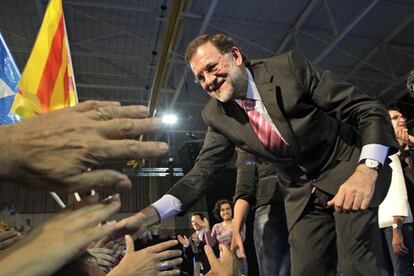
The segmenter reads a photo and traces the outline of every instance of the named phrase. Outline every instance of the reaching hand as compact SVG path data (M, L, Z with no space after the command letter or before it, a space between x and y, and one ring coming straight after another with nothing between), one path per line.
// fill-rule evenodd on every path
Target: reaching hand
M119 264L107 275L110 276L145 275L179 275L181 270L177 269L169 270L182 263L182 258L176 258L181 255L181 250L168 250L168 249L177 245L179 243L175 240L167 241L135 252L132 237L128 235L125 236L127 254L126 254Z
M205 276L233 276L242 275L238 267L238 262L236 256L232 254L230 250L226 245L220 244L219 247L221 254L221 258L217 259L212 249L209 245L205 245L204 248L206 254L211 267L210 271Z
M10 231L0 232L0 250L6 249L22 238L22 236L18 231L14 230L8 230Z
M113 250L105 248L90 248L86 250L95 257L96 263L103 271L108 272L111 267L115 266L117 262L116 258L113 257L115 252Z
M378 174L378 172L372 169L367 168L365 165L361 164L357 168L355 172L341 185L337 193L334 198L327 203L328 206L334 207L336 212L341 212L344 210L348 211L352 210L354 211L367 209L372 198L374 192L375 184Z
M396 137L399 143L402 148L406 148L405 147L409 142L410 141L409 137L408 130L406 127L400 126L395 130Z
M167 144L158 142L142 142L132 139L146 133L156 131L162 127L159 119L148 118L148 108L143 106L121 106L116 102L88 101L73 107L47 113L14 125L0 127L0 144L8 146L1 147L0 156L0 178L38 189L69 192L84 191L100 187L107 187L119 189L130 189L131 183L127 176L117 171L99 168L103 163L159 156L167 152L168 148Z
M401 230L402 229L393 229L392 236L392 245L394 252L398 255L408 254L409 253L409 249L405 246L403 234Z
M204 220L200 220L199 224L207 231L210 231L210 227L209 222L207 218L202 219Z
M126 234L133 234L135 238L140 236L151 226L160 223L160 218L158 213L154 207L150 206L144 209L132 216L126 218L118 222L118 226L119 231L112 236L116 238Z
M241 238L240 232L234 231L233 232L232 239L230 248L231 252L235 253L239 258L246 258L242 237Z
M57 215L42 225L35 228L30 234L20 241L17 248L6 249L4 254L0 262L4 275L49 275L54 272L86 249L88 244L105 236L116 230L116 223L108 223L101 226L98 223L105 220L110 216L119 210L121 205L118 199L108 203L92 204L76 210L68 210Z
M190 243L190 241L186 236L185 234L184 236L178 235L177 238L180 243L185 247L188 247Z

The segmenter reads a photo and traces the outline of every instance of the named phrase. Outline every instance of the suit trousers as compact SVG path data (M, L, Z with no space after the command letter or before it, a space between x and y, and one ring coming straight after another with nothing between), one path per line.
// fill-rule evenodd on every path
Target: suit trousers
M254 231L254 240L260 275L264 276L268 275L281 276L290 276L290 259L288 237L288 229L287 229L285 212L283 200L273 200L270 204L264 205L257 208L255 212Z
M357 276L368 275L385 276L392 275L390 268L386 260L381 239L381 234L378 224L377 208L370 208L362 211L342 213L334 212L332 208L326 208L324 204L313 193L308 203L300 218L293 226L289 234L289 239L292 265L291 276L319 275L328 276L335 276L337 265L341 267L344 276Z

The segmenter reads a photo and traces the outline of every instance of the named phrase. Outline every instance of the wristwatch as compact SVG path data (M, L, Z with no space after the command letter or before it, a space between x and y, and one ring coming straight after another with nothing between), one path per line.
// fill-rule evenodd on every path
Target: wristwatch
M402 224L394 223L392 225L393 230L394 229L401 229L402 228Z
M381 163L373 159L365 158L367 159L362 159L359 163L359 164L363 164L370 169L373 169L378 171L381 167Z

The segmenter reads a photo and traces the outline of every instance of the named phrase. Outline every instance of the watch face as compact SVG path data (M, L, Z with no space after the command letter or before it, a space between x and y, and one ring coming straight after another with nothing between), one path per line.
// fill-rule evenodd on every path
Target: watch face
M379 162L375 160L370 159L366 159L365 164L367 167L372 168L378 168L379 166Z

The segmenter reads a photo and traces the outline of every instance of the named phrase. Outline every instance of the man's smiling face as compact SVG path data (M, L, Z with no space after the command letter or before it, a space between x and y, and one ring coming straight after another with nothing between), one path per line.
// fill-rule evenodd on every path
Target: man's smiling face
M199 46L190 61L191 68L195 76L196 80L209 95L222 102L226 102L233 99L241 98L245 95L247 87L247 78L242 65L242 57L239 49L233 48L231 53L222 54L219 49L209 42Z

